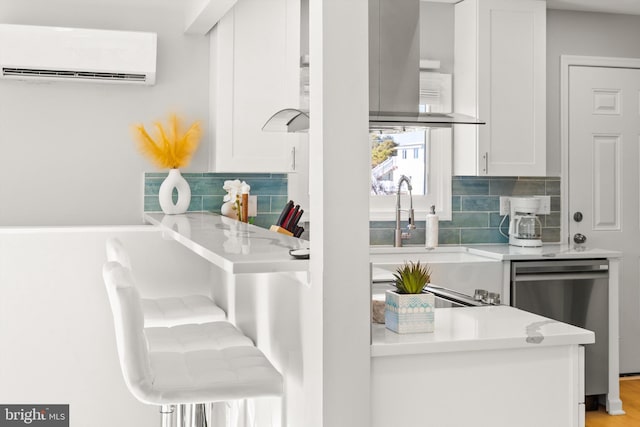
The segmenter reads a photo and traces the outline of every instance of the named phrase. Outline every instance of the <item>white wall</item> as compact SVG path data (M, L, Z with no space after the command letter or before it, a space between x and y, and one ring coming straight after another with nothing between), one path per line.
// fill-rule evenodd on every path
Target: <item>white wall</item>
M548 10L547 15L547 176L559 176L561 169L560 124L560 55L577 55L640 58L640 16L552 10Z
M168 296L183 293L212 294L209 282L209 263L173 240L164 240L153 226L139 227L84 227L41 229L0 229L0 344L0 402L11 404L57 403L70 405L70 425L74 427L109 427L122 426L155 427L161 425L158 407L141 403L130 394L123 380L117 354L112 316L101 272L105 258L105 239L114 235L120 238L130 254L138 287L143 297Z
M157 84L151 87L143 86L67 83L39 84L0 80L0 157L3 161L0 170L0 226L19 225L77 225L132 224L141 223L143 204L143 171L157 171L135 148L130 127L136 123L150 124L157 119L164 119L169 112L178 111L189 121L200 119L204 129L208 129L208 37L183 35L184 22L182 2L172 0L103 2L100 6L89 0L1 0L0 5L0 23L62 26L157 32L158 38ZM207 166L208 151L206 132L188 171L205 171Z

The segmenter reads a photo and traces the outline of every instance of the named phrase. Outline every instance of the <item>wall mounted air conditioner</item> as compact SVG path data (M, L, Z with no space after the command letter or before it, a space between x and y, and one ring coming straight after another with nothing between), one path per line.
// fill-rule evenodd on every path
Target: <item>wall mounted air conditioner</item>
M156 33L133 32L87 29L0 24L0 56L1 78L6 79L106 82L133 83L147 85L155 85L157 37Z

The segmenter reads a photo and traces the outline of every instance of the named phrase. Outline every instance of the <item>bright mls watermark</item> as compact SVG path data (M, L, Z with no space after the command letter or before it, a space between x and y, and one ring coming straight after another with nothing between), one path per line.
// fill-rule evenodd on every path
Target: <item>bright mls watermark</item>
M19 426L48 427L69 427L69 405L41 405L27 404L21 405L13 404L11 405L0 405L0 427L15 427Z

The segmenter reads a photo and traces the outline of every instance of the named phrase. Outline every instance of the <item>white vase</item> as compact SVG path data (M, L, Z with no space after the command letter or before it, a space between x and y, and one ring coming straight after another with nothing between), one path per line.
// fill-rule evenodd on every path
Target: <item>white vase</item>
M397 333L410 333L433 332L434 328L434 311L435 299L434 295L430 293L412 294L400 294L387 289L385 303L385 324L387 328Z
M159 191L159 203L163 212L166 214L181 214L186 212L189 206L191 198L191 191L188 183L178 169L170 169L168 175L161 185ZM175 188L178 194L178 198L176 203L173 202L173 192Z

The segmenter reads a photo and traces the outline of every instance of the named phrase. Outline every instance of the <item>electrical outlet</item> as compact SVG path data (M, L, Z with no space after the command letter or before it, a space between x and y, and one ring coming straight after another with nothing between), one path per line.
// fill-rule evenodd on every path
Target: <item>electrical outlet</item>
M540 199L540 205L539 209L538 214L542 214L545 215L550 213L550 196L534 196L539 199Z
M499 198L500 206L500 210L499 214L503 216L509 214L510 206L510 198L508 197L502 196Z

